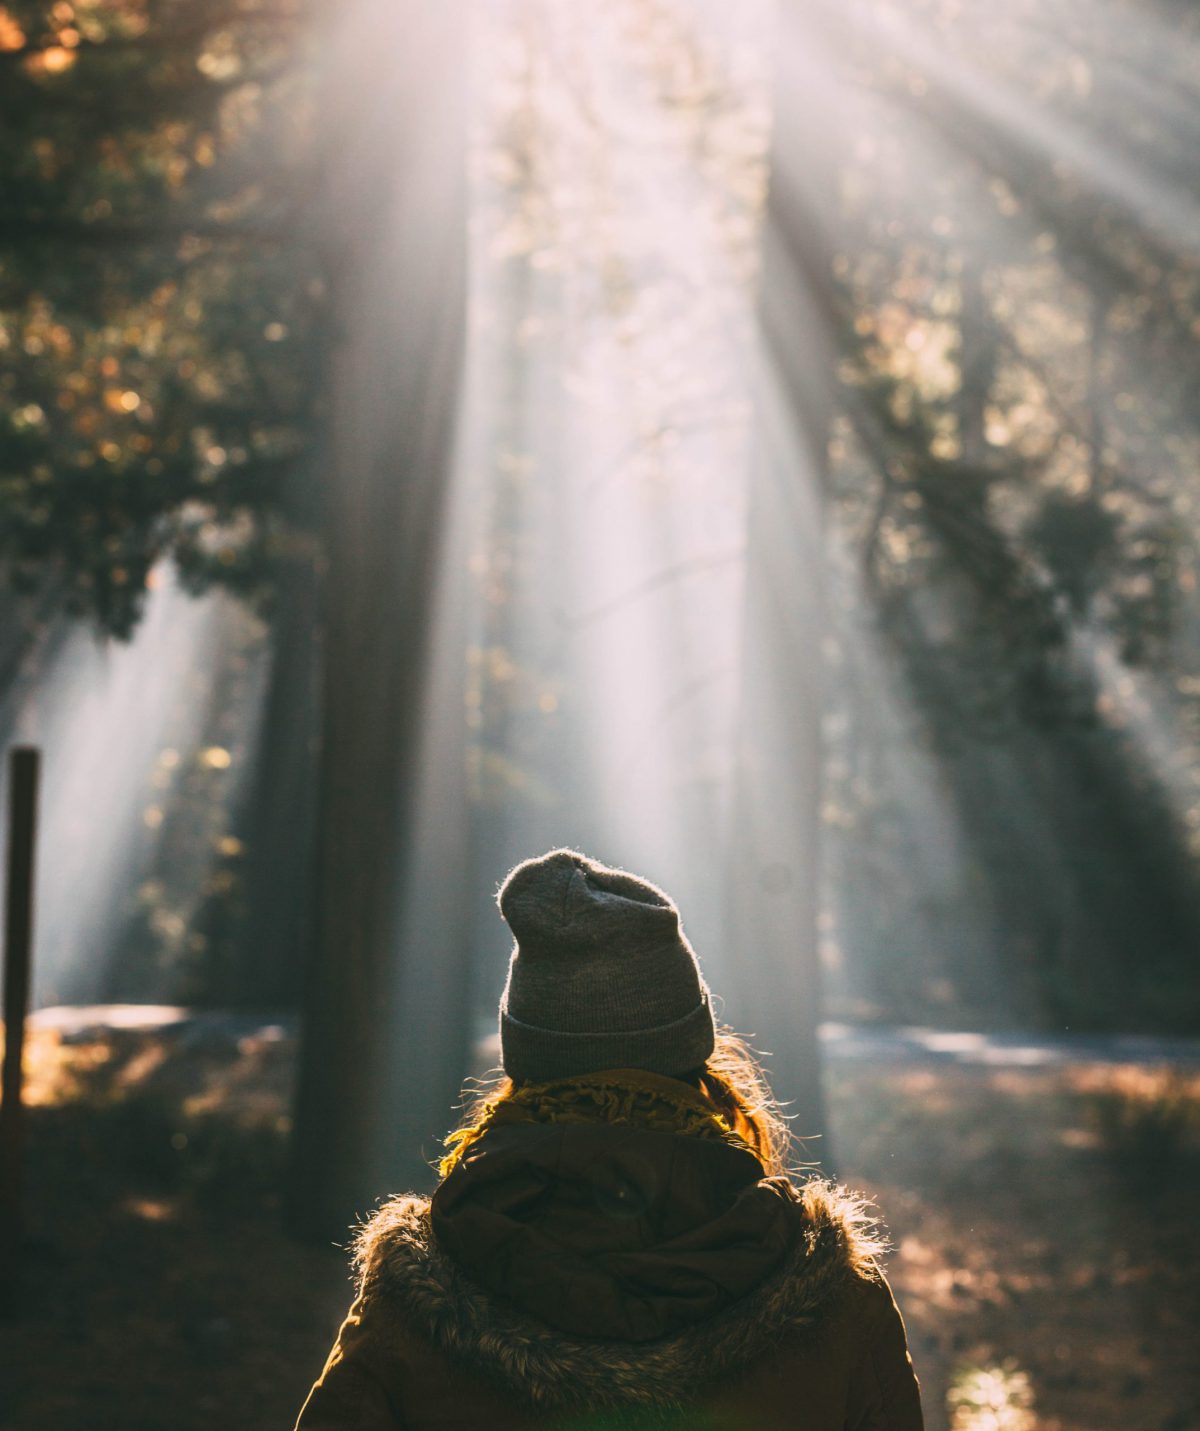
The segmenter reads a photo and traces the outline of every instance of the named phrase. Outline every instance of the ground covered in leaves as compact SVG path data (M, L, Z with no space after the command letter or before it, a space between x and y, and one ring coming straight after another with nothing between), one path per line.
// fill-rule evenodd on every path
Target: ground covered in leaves
M1194 1216L1200 1187L1200 1073L1088 1063L1037 1070L838 1061L831 1072L834 1121L843 1176L878 1200L895 1244L889 1264L923 1383L930 1431L1191 1431L1200 1426L1200 1286ZM0 1426L6 1431L275 1431L290 1426L351 1293L342 1251L296 1245L281 1229L280 1195L294 1048L286 1032L209 1022L156 1031L36 1030L29 1051L29 1232L24 1289L0 1325Z

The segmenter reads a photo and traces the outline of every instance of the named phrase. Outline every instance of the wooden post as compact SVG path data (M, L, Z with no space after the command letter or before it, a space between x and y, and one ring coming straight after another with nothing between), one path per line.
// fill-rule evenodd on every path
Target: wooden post
M35 748L14 747L10 757L9 808L3 962L3 1014L5 1038L0 1109L0 1286L11 1292L15 1288L23 1236L22 1203L22 1158L23 1148L22 1069L25 1024L30 991L36 810L40 754Z

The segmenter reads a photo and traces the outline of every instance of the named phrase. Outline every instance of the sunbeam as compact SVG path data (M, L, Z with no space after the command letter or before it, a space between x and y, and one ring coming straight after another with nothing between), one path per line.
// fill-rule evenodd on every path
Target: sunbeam
M35 1004L86 1002L129 995L166 1001L193 994L197 968L230 955L208 948L201 909L206 898L232 889L238 850L234 826L254 762L265 674L261 632L228 596L197 601L180 590L169 569L160 571L142 623L130 644L103 642L79 627L49 644L45 660L31 654L32 685L11 692L3 722L12 737L44 749L45 775L38 891L39 955L35 969Z
M739 655L755 254L765 175L767 7L598 5L588 17L524 1L477 7L477 53L487 57L477 81L474 285L479 331L473 424L495 477L481 496L474 546L478 588L477 770L505 774L481 873L498 872L537 844L572 843L642 867L680 892L697 936L720 961L720 866L727 822ZM483 927L489 1000L502 973L494 930ZM502 572L503 601L488 600Z

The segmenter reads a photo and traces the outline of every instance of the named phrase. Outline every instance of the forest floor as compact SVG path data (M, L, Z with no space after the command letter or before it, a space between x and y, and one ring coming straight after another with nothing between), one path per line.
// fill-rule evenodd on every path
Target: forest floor
M1200 1072L1195 1067L1061 1060L1038 1066L846 1056L829 1061L833 1123L843 1178L879 1202L894 1244L888 1267L908 1325L931 1431L1192 1431L1200 1427L1200 1283L1195 1225L1200 1185ZM80 1025L34 1029L28 1050L29 1241L23 1291L0 1325L0 1427L7 1431L278 1431L289 1426L325 1355L351 1294L343 1251L296 1245L281 1229L280 1192L295 1044L285 1029L216 1022L103 1030Z

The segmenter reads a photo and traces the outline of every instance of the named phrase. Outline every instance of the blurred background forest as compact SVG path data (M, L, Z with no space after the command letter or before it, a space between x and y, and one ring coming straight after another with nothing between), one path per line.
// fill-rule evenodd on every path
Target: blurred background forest
M591 0L586 9L533 0L325 7L298 0L3 0L0 45L0 730L44 749L34 1006L172 1005L155 1019L35 1018L33 1102L51 1121L36 1158L71 1160L77 1113L111 1118L118 1163L97 1176L97 1214L119 1204L169 1258L181 1195L225 1219L248 1185L261 1217L276 1218L287 1169L321 1187L298 1224L321 1232L397 1176L415 1179L493 1016L507 949L490 895L513 860L561 842L643 871L675 893L729 1017L765 1045L804 1123L825 1118L813 1081L817 1029L908 1026L1030 1040L1077 1034L1186 1041L1200 1021L1200 14L1189 0ZM893 1207L939 1427L1181 1430L1200 1423L1200 1391L1177 1368L1158 1383L1129 1303L1088 1372L1033 1368L1016 1327L1048 1254L1032 1233L1023 1268L989 1271L1011 1209L999 1206L975 1271L925 1176L940 1136L964 1163L952 1190L983 1223L994 1179L1037 1168L1046 1205L1112 1178L1115 1202L1079 1232L1083 1266L1152 1186L1170 1199L1195 1172L1196 1077L1156 1066L1109 1069L1080 1055L1054 1072L881 1072L835 1059L826 1085L840 1161ZM256 1408L291 1405L342 1295L339 1269L277 1249L273 1315L289 1326L290 1380L255 1363ZM200 1367L223 1364L237 1338L216 1268L182 1338ZM427 1070L427 1101L396 1152L392 1090ZM104 1377L66 1402L0 1426L66 1426ZM1128 1257L1138 1286L1172 1260L1163 1243ZM164 1426L152 1404L91 1425ZM324 1301L297 1311L292 1281L302 1273ZM1006 1330L948 1330L967 1308ZM293 1115L294 1030L307 1031ZM992 1119L997 1143L968 1147L970 1129ZM328 1168L367 1168L348 1188Z
M838 147L826 153L829 324L837 347L827 480L832 565L822 921L827 1007L837 1015L917 1022L1194 1030L1200 1011L1191 958L1200 932L1200 597L1197 593L1197 265L1194 83L1189 6L1114 7L1112 44L1084 28L1089 7L928 6L805 15L846 66ZM4 10L3 257L4 719L9 738L38 737L51 751L41 916L40 1002L129 999L289 1006L298 1000L320 699L313 670L324 513L335 478L316 453L331 397L328 367L340 256L314 197L319 164L310 32L304 12L65 4ZM489 285L532 316L499 363L514 386L562 340L564 298L604 306L614 327L633 309L680 301L669 272L635 295L619 260L571 247L605 196L572 194L577 210L548 215L552 102L511 68L563 61L557 84L575 79L547 21L544 53L499 60L489 131L476 126L478 211L496 223L481 258ZM674 128L665 140L698 146L746 283L754 280L769 121L764 54L709 53L668 9L615 14L633 33ZM553 801L524 752L556 740L563 670L515 663L503 608L538 556L512 531L473 566L496 613L469 652L477 800ZM728 460L745 411L713 394L712 369L657 393L608 480L661 480L697 457ZM521 443L494 431L493 522L515 521ZM514 9L512 48L539 19ZM987 86L966 93L987 56Z

